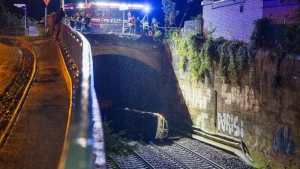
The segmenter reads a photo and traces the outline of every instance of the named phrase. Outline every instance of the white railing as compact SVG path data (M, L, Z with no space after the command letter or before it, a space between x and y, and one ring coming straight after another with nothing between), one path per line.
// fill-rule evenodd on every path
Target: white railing
M94 83L93 64L90 44L84 36L78 32L70 28L68 25L62 24L60 37L61 41L61 50L64 57L64 61L72 83L70 91L72 94L72 106L70 112L70 120L67 127L66 138L63 151L61 157L60 163L58 168L63 169L63 168L70 169L102 168L106 168L105 152L104 145L104 139L99 105L95 94Z

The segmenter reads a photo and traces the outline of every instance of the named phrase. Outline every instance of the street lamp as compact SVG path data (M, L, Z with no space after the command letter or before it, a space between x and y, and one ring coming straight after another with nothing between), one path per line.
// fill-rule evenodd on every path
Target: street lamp
M27 9L25 4L14 4L14 6L16 6L17 8L23 8L24 11L24 14L25 14L25 27L24 28L25 28L25 33L24 36L26 36L27 33L27 31L26 31L27 29L26 29L26 15L27 15L26 9ZM24 8L23 7L24 7Z

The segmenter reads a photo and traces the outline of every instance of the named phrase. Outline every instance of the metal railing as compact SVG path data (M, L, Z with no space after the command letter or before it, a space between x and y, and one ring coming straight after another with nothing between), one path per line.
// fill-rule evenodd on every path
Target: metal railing
M86 38L83 35L69 27L68 25L62 24L60 38L62 42L61 43L62 52L64 56L64 62L69 73L72 83L70 91L72 94L72 106L70 112L70 120L68 124L64 149L62 153L60 163L58 168L74 169L91 168L106 168L105 152L104 147L104 139L99 105L96 96L94 86L93 63L90 45Z

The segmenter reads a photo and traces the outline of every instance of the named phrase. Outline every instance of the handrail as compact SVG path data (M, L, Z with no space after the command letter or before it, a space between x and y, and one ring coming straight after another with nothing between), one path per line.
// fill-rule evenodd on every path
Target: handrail
M62 24L60 37L62 42L62 50L66 67L72 80L71 90L72 96L72 105L70 117L70 121L67 127L65 145L61 157L60 163L58 167L60 169L77 169L96 168L106 168L105 152L104 147L104 139L99 105L95 94L94 83L93 64L90 44L83 35L69 27L68 25Z

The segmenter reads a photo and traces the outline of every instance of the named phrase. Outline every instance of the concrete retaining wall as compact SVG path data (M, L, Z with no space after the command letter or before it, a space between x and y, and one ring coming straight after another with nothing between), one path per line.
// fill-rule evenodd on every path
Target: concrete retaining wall
M249 71L245 71L241 77L241 81L240 85L225 84L219 75L217 70L211 70L211 79L206 79L205 84L195 81L190 73L181 71L178 66L179 58L176 54L172 43L170 46L170 52L172 60L172 64L178 81L178 89L182 94L185 103L188 109L193 125L200 128L205 131L213 132L233 138L243 140L250 151L250 155L254 158L255 162L267 162L269 159L282 165L288 166L292 163L295 167L300 168L300 150L298 144L300 141L300 108L298 105L300 98L300 66L299 68L300 60L294 59L287 59L282 62L280 72L282 80L282 86L277 89L271 88L271 83L275 68L275 59L273 60L268 52L259 52L257 58ZM217 103L215 107L215 92Z

